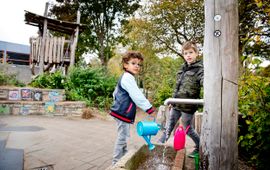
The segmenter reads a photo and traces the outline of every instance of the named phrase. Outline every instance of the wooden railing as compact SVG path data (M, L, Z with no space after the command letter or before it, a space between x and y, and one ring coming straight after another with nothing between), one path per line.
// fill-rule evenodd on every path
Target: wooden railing
M70 62L69 47L70 40L65 40L65 37L46 37L45 40L45 47L43 53L41 50L42 37L39 37L35 38L31 38L30 41L30 61L33 63L38 63L41 61L39 57L44 56L44 60L42 60L46 63L55 63Z

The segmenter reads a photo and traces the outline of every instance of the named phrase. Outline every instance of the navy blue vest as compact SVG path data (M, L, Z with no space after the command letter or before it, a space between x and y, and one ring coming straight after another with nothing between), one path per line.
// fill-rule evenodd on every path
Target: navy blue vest
M110 111L111 109L110 115L118 119L128 123L134 123L135 118L136 114L136 106L135 104L130 97L128 92L124 89L121 86L121 80L123 76L123 74L118 81L117 85L114 92L114 101L112 105Z

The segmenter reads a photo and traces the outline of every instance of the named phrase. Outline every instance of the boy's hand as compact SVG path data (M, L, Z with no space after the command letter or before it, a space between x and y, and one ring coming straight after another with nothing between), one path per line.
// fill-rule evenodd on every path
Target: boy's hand
M170 111L173 107L172 103L171 105L170 103L168 107L169 109Z

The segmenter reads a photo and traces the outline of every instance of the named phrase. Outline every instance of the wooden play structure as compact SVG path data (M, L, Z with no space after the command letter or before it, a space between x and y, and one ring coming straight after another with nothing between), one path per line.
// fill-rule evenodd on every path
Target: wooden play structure
M32 13L28 11L25 11L25 23L31 25L39 27L39 37L30 37L30 64L33 76L35 73L35 67L39 65L39 75L46 71L50 71L52 72L58 69L62 69L66 73L69 67L75 65L75 52L79 33L83 31L87 27L80 23L80 11L77 12L77 22L75 23L63 21L52 19L47 17L48 13L48 9L49 3L46 3L45 11L43 16ZM47 30L58 32L69 36L56 37L50 36ZM69 40L64 37L70 37Z

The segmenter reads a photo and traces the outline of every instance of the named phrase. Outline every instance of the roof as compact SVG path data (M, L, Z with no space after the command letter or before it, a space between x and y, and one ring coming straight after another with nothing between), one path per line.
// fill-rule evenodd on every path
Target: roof
M5 51L18 53L25 54L29 54L30 52L30 46L28 45L26 45L15 43L3 41L0 41L0 51Z
M39 27L39 28L43 29L44 20L47 19L47 29L71 35L75 32L76 27L79 26L79 31L80 33L84 31L86 29L86 25L84 24L79 24L71 22L64 21L53 19L36 14L25 10L25 20L26 24L27 24Z

